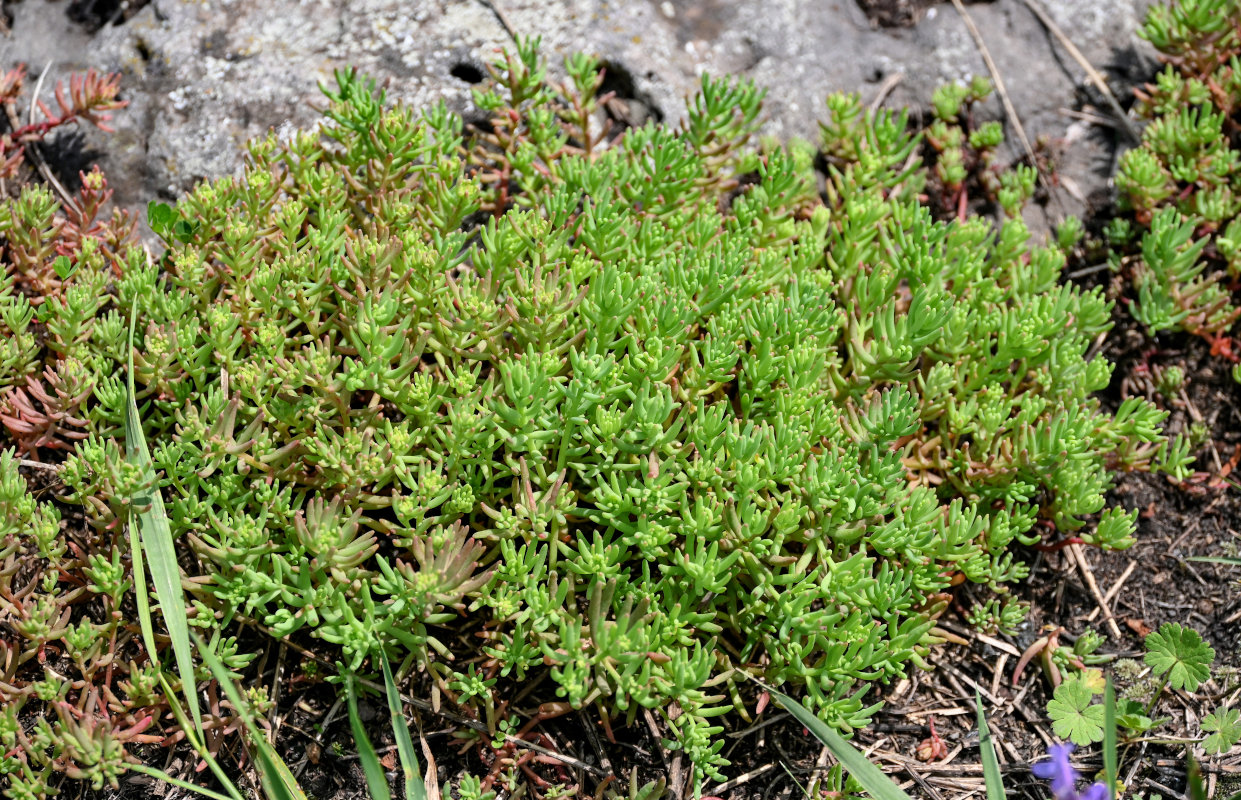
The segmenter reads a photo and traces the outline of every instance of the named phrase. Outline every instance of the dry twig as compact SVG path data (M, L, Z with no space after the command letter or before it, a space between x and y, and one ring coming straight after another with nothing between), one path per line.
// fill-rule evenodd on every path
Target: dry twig
M1113 119L1084 111L1062 107L1056 110L1058 114L1094 124L1098 126L1116 129L1120 127Z
M1105 603L1109 605L1119 593L1125 582L1134 571L1137 565L1137 560L1131 560L1125 570L1104 596ZM1093 622L1102 609L1102 606L1097 606L1084 618L1089 622Z
M903 78L904 73L896 72L886 77L880 86L874 99L869 106L869 110L872 114L876 112L892 91Z
M18 459L19 466L38 471L48 472L54 475L58 474L63 467L59 464L53 464L24 459Z
M1037 170L1038 164L1032 147L1023 126L1007 92L1001 75L976 25L960 0L951 0L970 33L988 70L1009 121L1017 135L1026 154Z
M503 11L495 4L494 0L479 0L479 2L491 11L512 41L517 42L517 37L515 31Z
M1066 548L1077 565L1089 590L1094 597L1112 635L1116 639L1120 639L1122 634L1108 605L1108 601L1103 595L1094 576L1093 571L1086 558L1080 544L1070 544Z
M1037 0L1022 0L1054 37L1061 42L1070 55L1085 71L1090 81L1102 94L1112 110L1120 127L1133 144L1140 144L1140 136L1103 77L1090 63L1045 11Z
M765 765L745 773L718 785L711 789L710 794L718 796L729 790L745 784L758 777L774 769L776 765L772 762Z

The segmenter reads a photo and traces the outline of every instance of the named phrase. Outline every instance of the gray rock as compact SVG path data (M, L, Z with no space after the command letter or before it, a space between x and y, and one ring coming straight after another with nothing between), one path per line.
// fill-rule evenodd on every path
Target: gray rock
M855 0L493 0L217 0L154 0L126 21L89 34L66 18L66 2L28 0L10 7L13 31L0 41L0 58L29 61L35 73L51 58L57 61L50 78L88 67L125 72L124 91L133 104L115 117L116 136L88 135L87 144L102 151L120 203L141 206L155 196L175 197L199 179L229 174L240 164L240 144L259 133L315 124L320 82L330 82L333 70L350 64L377 78L394 97L422 106L441 100L468 118L477 115L469 92L486 62L511 41L502 20L518 33L542 36L544 52L554 60L579 49L594 53L611 65L635 103L668 120L678 119L702 72L743 74L768 89L766 133L814 138L828 92L858 90L868 102L896 75L900 77L885 104L923 106L937 84L987 72L974 42L952 5L934 5L910 28L874 28ZM1000 0L968 6L1031 138L1044 137L1063 153L1058 167L1066 190L1048 214L1081 213L1084 198L1104 199L1116 145L1113 133L1063 114L1088 102L1104 108L1078 68L1020 0ZM1149 0L1043 0L1048 12L1110 81L1122 100L1153 69L1153 52L1134 34ZM995 99L979 113L988 118L1004 118Z

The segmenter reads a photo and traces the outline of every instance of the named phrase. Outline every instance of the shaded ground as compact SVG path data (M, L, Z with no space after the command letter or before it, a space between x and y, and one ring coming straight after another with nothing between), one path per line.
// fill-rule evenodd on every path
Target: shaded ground
M914 26L932 6L949 2L951 0L857 0L858 5L873 24L882 28ZM965 0L966 3L991 2L991 0Z

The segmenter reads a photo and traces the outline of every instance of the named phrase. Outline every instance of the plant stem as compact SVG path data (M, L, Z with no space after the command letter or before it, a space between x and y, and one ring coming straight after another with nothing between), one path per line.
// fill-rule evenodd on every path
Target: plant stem
M1168 681L1168 675L1165 675L1156 692L1154 693L1145 710L1144 716L1150 717L1154 708L1167 685Z

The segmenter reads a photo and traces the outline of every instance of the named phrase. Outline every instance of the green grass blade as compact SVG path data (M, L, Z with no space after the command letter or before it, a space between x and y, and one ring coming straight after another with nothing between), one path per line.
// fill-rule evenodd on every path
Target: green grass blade
M812 797L808 787L801 783L791 770L788 764L782 762L781 766L787 774L789 778L800 791L802 796L808 800Z
M987 800L1004 800L1006 796L994 743L989 727L984 714L980 693L976 689L976 711L979 736L980 752L985 782Z
M158 665L158 661L154 628L151 616L147 581L138 522L131 513L128 525L128 534L131 548L132 568L139 624L145 647L153 662Z
M351 729L370 794L370 800L391 800L391 795L383 767L372 743L367 735L359 715L356 692L352 674L344 674L344 679L350 724Z
M875 800L913 800L899 786L867 759L865 755L797 701L773 689L768 689L773 697L819 740Z
M1220 564L1230 566L1241 566L1241 557L1204 556L1187 557L1186 561L1210 563Z
M427 800L427 794L420 770L420 764L416 755L412 738L404 713L401 700L386 653L381 652L380 656L385 684L388 707L403 774L406 800Z
M250 711L249 706L233 681L230 673L196 634L191 634L204 662L223 690L242 721L254 750L254 760L265 795L271 800L308 800L291 771L267 740Z
M1117 787L1118 773L1116 707L1114 689L1109 675L1105 682L1104 705L1104 728L1103 751L1104 773L1107 786L1109 800L1115 800Z
M222 794L175 777L163 771L145 764L129 764L128 770L148 775L173 786L216 800L238 800L240 795L235 796Z
M197 697L187 615L175 547L137 410L133 373L133 344L137 312L136 303L130 319L126 409L124 424L127 461L141 468L151 493L129 499L137 506L147 508L142 513L130 513L131 532L136 518L138 537L131 536L131 549L139 540L142 548L135 548L132 554L136 568L144 557L168 632L182 688L194 726L201 736L202 728L201 714ZM152 659L157 659L152 628L151 636L146 640ZM145 624L150 629L151 623L148 607Z
M1207 800L1206 784L1199 764L1190 751L1187 755L1187 768L1186 793L1190 800Z
M208 766L217 779L227 792L231 800L244 800L243 796L233 780L227 775L198 734L189 720L183 707L162 672L159 676L160 683L163 688L170 707L188 743L191 747Z

